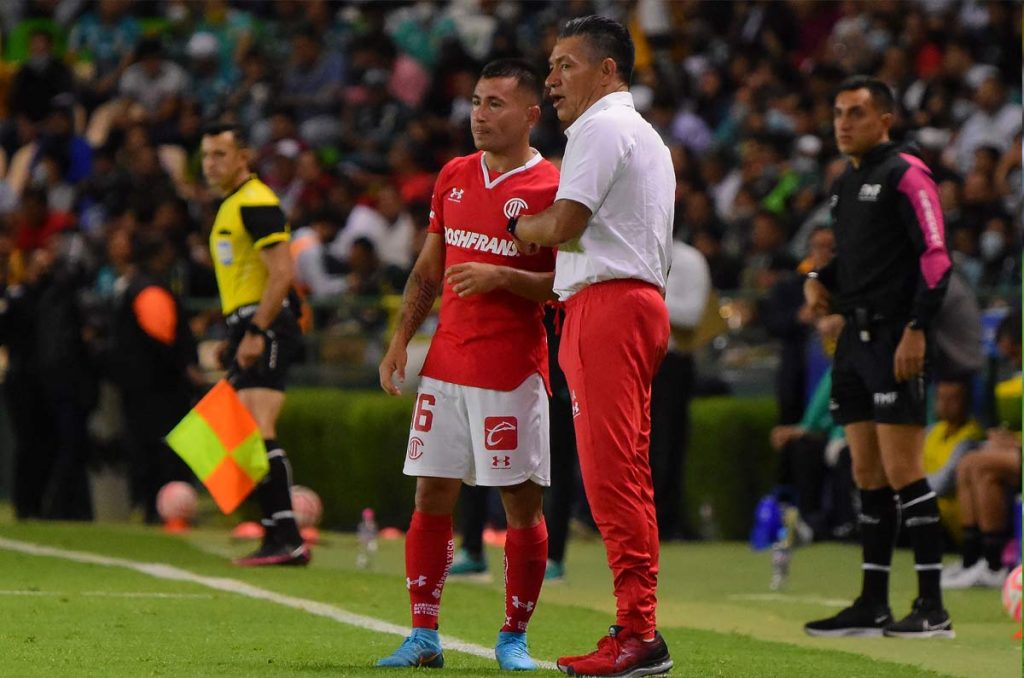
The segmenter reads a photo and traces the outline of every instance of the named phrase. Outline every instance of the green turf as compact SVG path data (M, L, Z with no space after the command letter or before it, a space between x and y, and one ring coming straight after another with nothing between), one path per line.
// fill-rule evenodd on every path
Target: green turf
M120 675L284 675L381 676L371 662L392 650L401 639L277 605L182 582L161 580L121 568L76 563L0 550L0 611L0 674L5 676ZM810 639L799 628L805 620L833 612L839 598L853 594L858 554L855 548L826 545L797 551L790 584L778 598L766 598L769 567L767 554L754 554L741 544L670 545L662 551L659 624L676 660L675 676L913 676L942 675L999 677L1021 675L1020 641L1012 641L1014 626L1002 613L997 594L989 591L956 592L947 598L959 638L952 641L901 641L886 639ZM224 530L196 530L181 538L133 525L15 524L5 521L0 523L1 537L142 561L167 563L206 576L229 577L276 592L335 605L348 611L403 625L409 620L400 542L384 542L373 572L356 571L354 536L327 534L309 569L248 570L231 567L226 558L247 548L230 542ZM567 582L546 587L531 626L530 641L535 657L547 659L588 650L612 618L611 583L599 543L574 542L570 547ZM490 648L503 616L499 550L489 550L493 581L485 584L451 580L445 590L441 632ZM913 577L908 554L898 553L896 559L893 598L896 614L904 613L913 594ZM482 675L497 673L491 660L449 651L445 674ZM185 595L181 597L122 597L124 593Z

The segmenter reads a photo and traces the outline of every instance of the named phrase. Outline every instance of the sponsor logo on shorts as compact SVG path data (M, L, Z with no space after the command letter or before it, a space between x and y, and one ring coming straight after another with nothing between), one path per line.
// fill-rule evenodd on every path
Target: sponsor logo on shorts
M485 449L502 451L518 449L518 441L517 418L513 416L496 416L484 418L485 440Z
M416 436L410 438L408 445L408 450L407 455L409 460L414 461L420 458L423 454L423 449L424 443L422 439Z
M492 457L492 462L491 464L492 468L500 470L505 469L509 469L511 466L511 457L508 455L496 455Z
M895 404L898 398L898 392L875 393L873 394L874 404L877 406L890 406Z

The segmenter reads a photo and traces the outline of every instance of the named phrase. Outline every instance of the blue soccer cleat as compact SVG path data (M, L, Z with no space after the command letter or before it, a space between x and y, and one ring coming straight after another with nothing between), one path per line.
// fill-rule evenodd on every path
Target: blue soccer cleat
M495 655L502 670L519 671L532 671L538 668L536 664L529 655L527 646L526 633L499 632L495 649Z
M381 667L417 667L440 668L444 667L444 658L437 630L414 628L411 633L394 653L377 661L376 666Z

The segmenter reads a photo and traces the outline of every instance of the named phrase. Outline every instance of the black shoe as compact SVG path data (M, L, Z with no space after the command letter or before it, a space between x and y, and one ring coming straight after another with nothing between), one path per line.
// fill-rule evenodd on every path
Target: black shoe
M808 635L819 637L841 637L845 636L868 637L878 637L882 635L885 628L893 622L890 608L886 605L871 603L859 597L851 606L844 609L832 617L807 623L803 628Z
M295 546L288 546L269 542L262 545L260 549L247 556L233 560L233 564L238 566L247 567L276 566L303 566L308 565L311 559L311 551L305 543Z
M891 623L884 628L884 635L888 637L909 638L956 638L948 612L936 601L921 598L917 598L914 602L910 613L900 621Z

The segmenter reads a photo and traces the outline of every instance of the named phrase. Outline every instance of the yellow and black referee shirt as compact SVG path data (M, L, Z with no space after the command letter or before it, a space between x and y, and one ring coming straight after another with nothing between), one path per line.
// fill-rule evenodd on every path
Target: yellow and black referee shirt
M225 198L219 208L210 236L210 245L224 316L229 314L241 307L260 302L269 273L259 255L261 248L290 240L290 228L280 207L278 198L268 186L253 175Z

